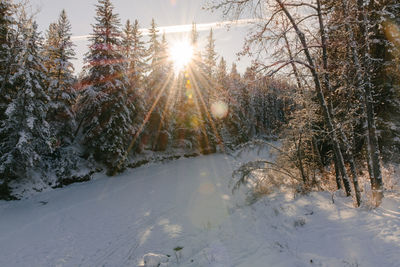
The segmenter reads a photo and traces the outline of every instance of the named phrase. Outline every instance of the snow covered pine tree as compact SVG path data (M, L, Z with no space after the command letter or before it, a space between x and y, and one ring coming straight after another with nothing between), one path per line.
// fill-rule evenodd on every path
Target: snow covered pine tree
M125 168L126 154L126 150L132 135L132 118L131 113L134 109L128 97L129 81L126 75L127 64L121 52L121 46L119 24L119 18L113 11L114 8L110 0L99 0L96 6L96 22L93 26L93 32L90 38L91 43L90 50L86 56L86 61L87 77L83 80L87 86L83 91L79 105L83 135L83 144L86 149L86 154L92 157L97 161L106 165L110 175Z
M0 134L3 138L1 144L0 172L6 184L13 180L24 178L30 179L33 175L33 171L41 172L43 165L43 156L51 152L49 123L46 121L49 99L45 85L47 80L46 72L41 55L40 38L37 32L37 23L27 20L21 22L20 51L18 58L18 68L15 73L9 78L15 87L15 94L12 99L5 112L6 118L2 123L0 130Z

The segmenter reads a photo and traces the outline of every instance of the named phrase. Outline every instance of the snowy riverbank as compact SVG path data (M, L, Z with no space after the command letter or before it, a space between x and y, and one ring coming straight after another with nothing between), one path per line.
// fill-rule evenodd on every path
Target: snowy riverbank
M242 162L259 157L245 152L240 160L221 154L217 154L140 167L112 178L97 174L94 180L39 194L29 199L12 202L0 201L0 266L134 266L143 265L143 255L150 253L164 255L168 262L160 266L342 266L397 266L400 260L400 194L388 193L381 207L375 210L355 209L351 200L335 195L334 205L330 192L314 193L294 199L292 194L273 194L260 200L252 206L242 205L229 187L232 171Z

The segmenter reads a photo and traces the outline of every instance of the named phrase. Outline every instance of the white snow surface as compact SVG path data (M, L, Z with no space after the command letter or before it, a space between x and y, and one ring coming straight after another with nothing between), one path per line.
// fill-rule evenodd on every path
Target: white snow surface
M27 199L15 202L0 202L0 266L223 266L363 266L400 266L400 195L394 191L387 193L382 205L375 210L359 209L354 208L351 200L335 194L333 205L330 192L314 193L294 198L292 194L278 193L267 196L250 206L243 203L231 193L229 186L232 172L239 162L258 158L255 154L245 153L240 160L226 155L218 154L149 165L127 171L119 176L110 178L99 173L92 181L42 193Z

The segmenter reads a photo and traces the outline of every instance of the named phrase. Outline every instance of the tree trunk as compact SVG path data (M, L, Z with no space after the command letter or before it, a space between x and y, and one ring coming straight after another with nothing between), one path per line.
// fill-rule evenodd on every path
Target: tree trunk
M363 0L357 0L358 7L360 31L362 35L362 40L365 44L361 51L362 61L364 69L363 89L364 97L364 103L366 115L367 129L367 145L369 172L373 196L376 201L376 205L379 205L383 196L383 185L380 161L380 152L376 129L376 125L373 100L372 93L373 95L373 90L371 80L371 65L369 41L368 19L367 15L374 7L374 0L371 0L369 7L370 10L365 11L364 2Z
M320 0L317 0L317 10L319 25L320 34L321 38L322 54L323 69L324 69L323 75L324 81L324 85L328 93L333 93L332 87L330 81L329 71L328 64L327 38L326 34L325 27L323 20ZM344 184L346 191L349 190L350 185L348 177L344 177L346 174L342 171L341 171ZM330 97L328 100L329 102L328 108L333 120L334 115L333 108L333 106ZM342 129L338 127L337 131L341 137L345 136ZM335 153L342 153L342 151L339 147L339 151ZM340 158L340 155L338 155L337 158Z
M297 147L297 153L299 164L299 168L302 178L304 184L306 184L307 180L307 178L304 171L302 156L301 142L302 142L301 133L300 135Z
M302 45L309 67L314 82L317 95L323 114L329 133L333 147L334 152L337 159L338 167L343 179L344 184L347 197L351 195L351 190L348 176L346 170L342 153L341 152L336 130L333 124L332 118L327 104L324 95L320 81L319 75L318 75L313 58L312 58L303 32L299 28L295 21L281 0L276 0L276 1L291 23Z
M341 181L342 181L337 161L335 154L334 156L334 160L335 174L337 189L340 190L342 189L342 186Z
M353 180L353 184L355 192L355 195L358 208L359 207L361 203L361 193L358 181L358 177L356 167L351 145L348 141L347 137L344 134L342 130L341 132L343 141L345 148L344 150L347 152L348 160L349 166L350 164L350 169L352 176Z

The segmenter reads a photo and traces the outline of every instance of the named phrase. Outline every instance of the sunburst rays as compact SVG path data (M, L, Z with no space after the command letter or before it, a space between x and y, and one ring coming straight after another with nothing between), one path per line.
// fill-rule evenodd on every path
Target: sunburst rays
M150 104L145 117L138 130L133 137L126 151L126 158L134 146L137 143L141 133L145 130L146 125L149 121L151 116L156 108L162 109L161 115L162 114L156 134L157 137L163 129L163 123L167 122L174 115L173 111L177 104L179 98L186 94L181 90L192 90L191 96L186 95L186 101L191 101L193 104L193 109L195 107L196 123L191 124L193 128L201 128L201 132L206 141L207 147L211 143L208 136L206 127L207 127L205 119L207 119L210 124L213 135L217 138L217 142L224 151L222 140L219 135L216 124L209 108L209 99L205 99L201 88L208 92L214 89L211 85L209 81L196 60L193 59L185 65L185 71L181 70L180 74L174 69L169 72L166 79L160 84L153 89L147 97L147 100L153 99L151 104ZM186 80L190 82L190 89L185 86L181 75L186 76ZM161 97L166 97L166 101L164 103L160 103Z
M174 71L177 73L181 72L192 60L193 55L194 53L194 49L193 47L188 40L181 40L173 43L171 47L169 52L170 56L169 57L172 61L174 67Z
M223 92L229 89L227 88L222 89L216 86L216 81L212 79L203 71L201 58L195 56L191 56L190 61L185 64L183 69L178 72L175 68L170 68L164 77L163 82L155 84L151 91L145 93L146 102L150 100L147 106L144 118L137 130L134 134L127 148L123 157L114 172L115 175L126 160L130 152L140 139L141 134L145 131L147 125L154 111L157 109L161 110L161 117L156 131L155 136L159 136L164 129L163 124L170 121L179 103L179 98L186 97L185 101L193 103L189 106L195 109L191 118L194 120L190 125L198 134L197 138L204 138L205 146L210 148L212 141L209 134L212 133L216 142L222 152L226 151L223 141L218 130L218 122L226 117L232 105L237 105L241 109L241 105L229 94L221 96ZM115 74L108 77L104 77L100 80L94 83L101 83L110 81L124 74ZM107 64L119 64L120 60L113 62L103 62ZM81 89L85 87L94 84L80 84ZM161 67L161 61L155 68ZM220 96L224 99L222 100L214 96ZM191 51L191 55L195 55L195 51ZM165 101L160 101L163 97ZM135 69L130 72L135 72ZM128 77L131 74L127 73ZM134 99L129 100L134 102Z

